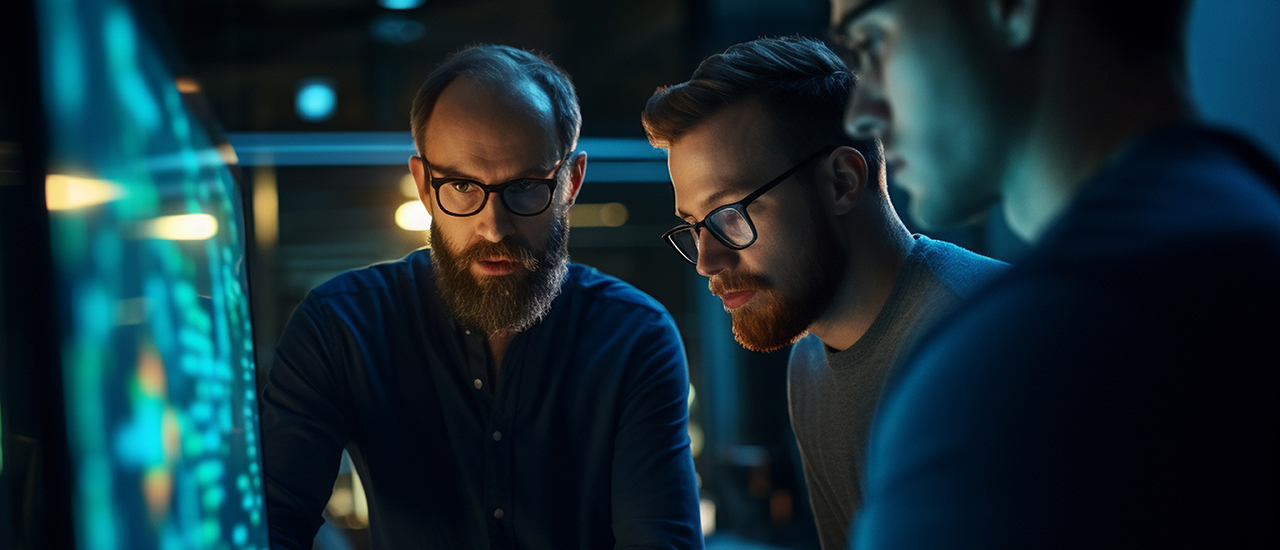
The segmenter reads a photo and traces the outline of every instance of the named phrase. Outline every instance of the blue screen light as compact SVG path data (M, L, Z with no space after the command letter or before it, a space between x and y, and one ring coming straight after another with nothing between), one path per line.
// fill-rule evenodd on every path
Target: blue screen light
M398 10L404 10L416 8L422 6L425 2L425 0L378 0L378 4L385 9Z
M310 79L302 82L299 86L295 102L298 116L307 122L319 122L327 120L332 117L336 108L337 100L336 93L332 84L328 79Z

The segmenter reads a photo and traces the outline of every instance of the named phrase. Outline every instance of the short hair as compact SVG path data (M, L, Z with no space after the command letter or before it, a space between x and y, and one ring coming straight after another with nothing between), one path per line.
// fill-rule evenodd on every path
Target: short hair
M566 156L576 148L582 118L575 89L568 74L543 55L507 46L483 44L468 47L450 56L430 74L419 90L413 102L410 114L411 129L417 151L422 154L428 122L435 104L443 90L459 76L466 76L481 83L503 88L511 88L525 81L531 82L544 92L550 100L561 150L561 156Z
M721 53L710 56L701 63L687 82L658 89L648 101L642 115L642 123L652 146L666 149L681 136L723 108L751 98L763 99L771 112L773 121L780 134L777 139L796 156L808 154L818 147L829 145L849 145L860 151L869 163L880 164L882 152L877 139L854 139L846 135L843 125L845 109L855 84L855 77L842 59L817 39L797 37L762 38L732 46Z

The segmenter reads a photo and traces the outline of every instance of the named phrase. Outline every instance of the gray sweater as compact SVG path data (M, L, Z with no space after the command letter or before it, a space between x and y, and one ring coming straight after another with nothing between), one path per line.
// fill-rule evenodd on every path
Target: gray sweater
M882 386L894 366L928 325L989 279L1003 271L1007 264L967 251L959 246L917 235L887 301L865 334L853 345L842 351L833 351L812 334L805 337L792 347L788 371L789 414L801 455L812 508L823 550L846 549L851 519L862 501L861 481L867 434Z

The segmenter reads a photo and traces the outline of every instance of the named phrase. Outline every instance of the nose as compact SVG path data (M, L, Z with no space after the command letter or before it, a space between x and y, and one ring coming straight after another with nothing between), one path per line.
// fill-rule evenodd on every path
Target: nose
M738 251L726 247L713 236L710 231L705 229L699 232L698 241L698 255L696 267L698 273L708 277L730 269L737 265L739 257Z
M490 242L498 242L514 233L514 216L505 206L498 195L490 195L483 209L475 215L477 222L476 230L479 235Z
M865 74L859 78L848 103L844 121L845 132L854 139L878 139L887 145L892 121L892 111L880 85Z

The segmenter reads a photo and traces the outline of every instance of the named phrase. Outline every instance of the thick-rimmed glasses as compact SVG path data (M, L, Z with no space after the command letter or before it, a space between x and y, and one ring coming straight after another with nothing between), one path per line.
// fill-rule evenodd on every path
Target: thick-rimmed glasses
M560 172L572 152L559 160L551 178L520 178L497 184L486 184L466 178L437 178L431 175L429 165L426 171L432 187L435 191L437 205L447 214L457 217L472 216L482 211L490 194L497 194L508 211L518 216L535 216L541 214L551 205L555 190L558 186ZM427 164L424 156L423 163Z
M826 147L814 153L780 175L766 183L739 201L718 207L707 214L701 222L681 224L663 233L663 239L692 264L697 264L700 231L704 226L722 244L733 250L742 250L754 243L758 235L754 226L747 212L747 206L756 199L790 177L801 168L810 162L833 151L836 147Z

